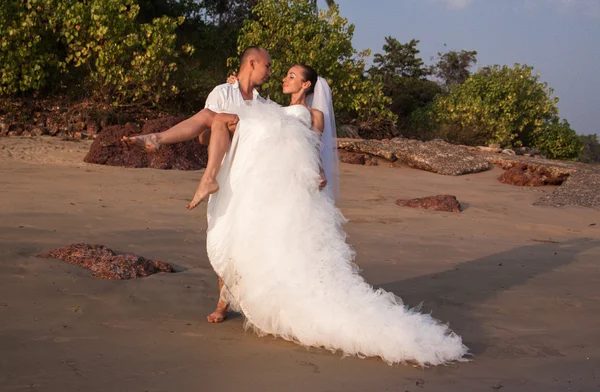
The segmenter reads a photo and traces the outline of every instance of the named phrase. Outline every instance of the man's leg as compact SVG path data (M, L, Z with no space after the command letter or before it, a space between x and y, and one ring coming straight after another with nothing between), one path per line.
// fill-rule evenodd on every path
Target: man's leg
M219 279L219 299L216 308L214 312L207 316L207 321L210 323L218 323L222 322L226 319L228 311L228 303L223 299L222 294L224 283L220 277Z
M210 132L210 141L209 145L207 166L201 180L198 188L191 203L186 207L190 210L194 208L211 194L217 192L219 188L216 178L225 155L229 150L231 145L231 136L235 131L239 119L237 115L224 113L215 115Z
M192 117L179 123L165 131L162 132L130 137L123 137L121 141L128 145L138 147L150 152L157 151L161 145L173 144L194 139L211 127L216 113L208 109L203 109Z

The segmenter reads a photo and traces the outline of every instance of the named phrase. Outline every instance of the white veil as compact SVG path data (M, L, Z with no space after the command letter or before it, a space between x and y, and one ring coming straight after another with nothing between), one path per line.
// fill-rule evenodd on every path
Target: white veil
M339 200L339 171L338 167L337 136L331 89L326 80L319 76L313 93L307 97L307 105L324 113L324 128L321 141L321 157L323 167L327 181L327 187L322 191L326 192L335 200Z

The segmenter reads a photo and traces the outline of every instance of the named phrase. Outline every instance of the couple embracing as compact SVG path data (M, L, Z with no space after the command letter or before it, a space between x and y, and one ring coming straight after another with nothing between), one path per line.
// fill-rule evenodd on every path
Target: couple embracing
M347 242L343 226L345 219L335 205L338 190L337 151L331 89L310 66L298 65L291 67L283 81L283 92L291 95L291 105L286 108L262 99L255 88L265 82L271 74L271 60L266 50L252 46L243 52L237 81L216 87L208 97L205 109L165 132L126 139L127 143L140 145L149 150L196 137L209 146L209 160L198 190L188 208L193 208L208 197L207 251L212 266L220 279L221 297L215 311L207 317L210 322L222 322L230 307L246 316L246 325L261 335L273 335L307 346L320 347L350 355L380 357L388 363L412 362L422 365L438 365L462 359L467 352L461 338L431 316L406 307L398 297L381 289L375 289L360 276L354 263L354 251Z

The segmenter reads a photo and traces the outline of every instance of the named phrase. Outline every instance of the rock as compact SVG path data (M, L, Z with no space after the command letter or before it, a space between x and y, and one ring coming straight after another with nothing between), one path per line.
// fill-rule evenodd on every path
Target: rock
M169 273L176 272L170 264L159 261L146 259L143 257L132 254L122 254L118 255L110 249L102 245L91 245L83 243L79 243L60 248L51 250L47 252L37 255L37 257L58 259L68 263L82 267L91 271L93 277L97 278L115 280L123 280L149 276L156 273L166 272Z
M186 118L182 117L165 117L160 119L148 121L141 131L136 125L129 123L124 126L110 126L103 129L97 136L84 160L89 163L139 168L146 167L161 169L196 170L206 167L208 154L207 147L200 144L197 139L187 142L163 146L156 152L149 153L139 148L125 146L121 141L121 137L164 131Z
M349 164L353 164L364 165L365 163L365 154L348 152L344 151L345 152L340 152L339 157L340 162Z
M364 165L367 166L378 166L379 164L380 163L376 160L371 158L373 157L367 155L365 159L365 161Z
M498 179L500 182L511 185L524 186L529 186L560 185L566 180L569 175L568 173L556 173L543 166L529 165L525 163L517 164L505 171Z
M470 151L467 147L454 145L441 141L434 141L424 142L402 138L394 138L389 141L345 139L339 138L338 147L347 151L364 153L383 158L392 162L399 161L415 168L445 175L459 175L484 171L489 169L490 165L483 156Z
M400 199L396 201L396 204L400 206L405 206L413 208L419 208L437 211L454 212L461 212L461 206L456 197L451 195L437 195L428 197L412 199L408 200Z
M549 205L553 206L574 205L589 207L600 207L600 165L588 165L581 168L570 175L565 182L550 195L541 197L538 201L533 204L537 205Z
M484 152L493 153L501 153L502 151L503 150L499 147L485 146L479 146L477 147L480 151Z
M20 136L23 137L32 137L32 133L30 131L26 130L22 132Z
M82 133L83 132L77 131L75 132L73 132L72 137L74 140L82 140L84 137Z
M46 135L49 133L48 129L44 127L34 127L31 131L31 135L33 136L37 136Z
M504 149L500 152L503 154L512 155L516 155L516 152L514 150L510 149Z

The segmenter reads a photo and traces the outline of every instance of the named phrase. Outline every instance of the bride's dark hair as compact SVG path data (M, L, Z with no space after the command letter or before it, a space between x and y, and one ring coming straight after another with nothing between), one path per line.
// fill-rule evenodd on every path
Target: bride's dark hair
M310 94L314 92L315 86L318 79L318 75L316 71L316 70L309 66L301 64L299 64L303 71L303 75L304 81L310 81L311 85L308 90L306 94Z

